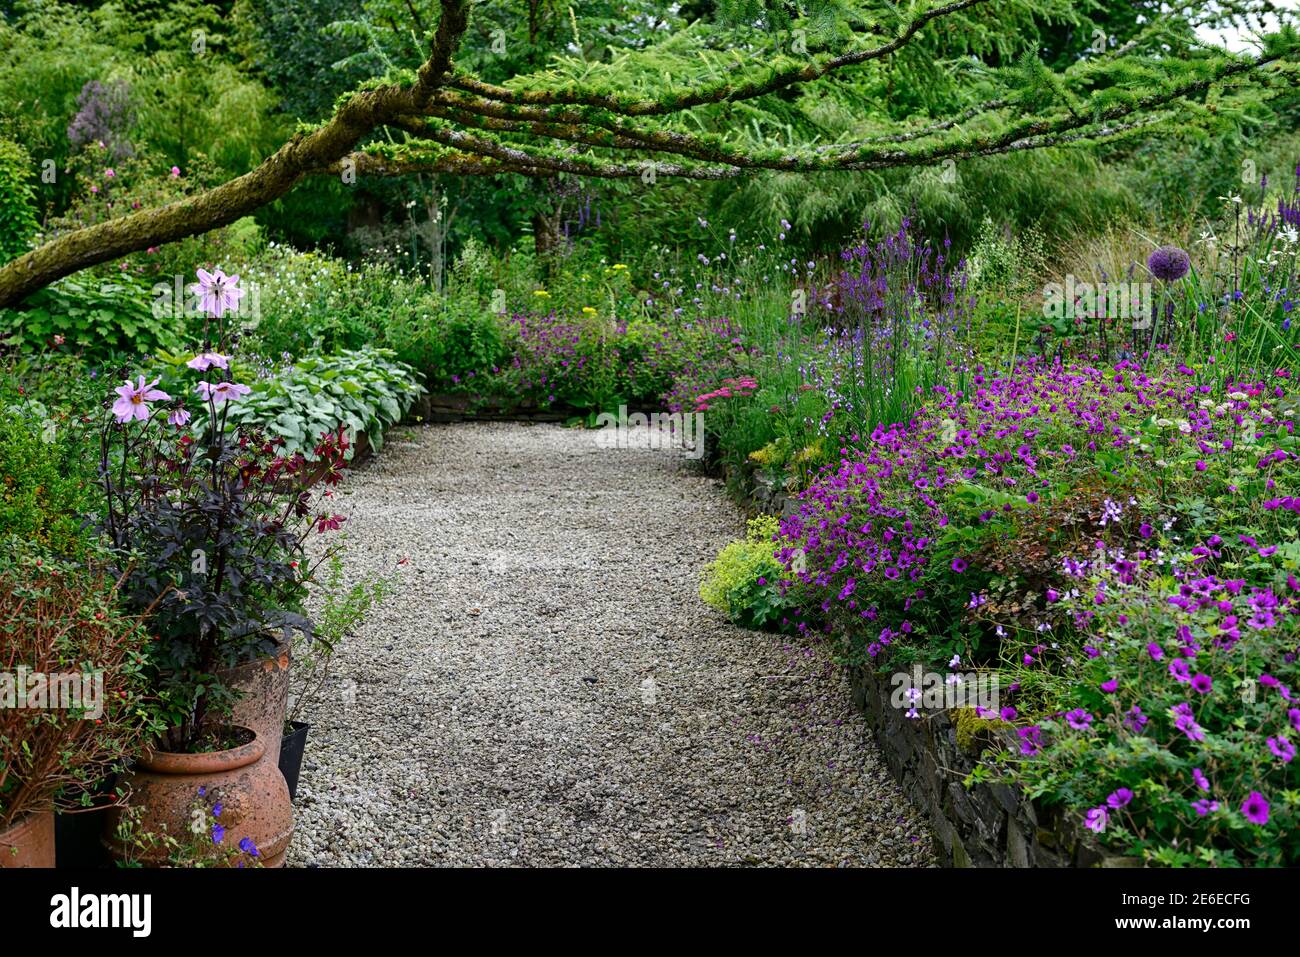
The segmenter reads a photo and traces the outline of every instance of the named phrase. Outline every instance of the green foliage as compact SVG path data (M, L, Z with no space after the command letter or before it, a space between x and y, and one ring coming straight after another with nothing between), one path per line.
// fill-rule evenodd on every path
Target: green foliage
M151 288L127 272L99 281L91 275L75 275L40 290L28 298L20 309L0 310L0 331L14 333L31 349L41 350L57 342L56 337L62 337L67 346L93 361L107 361L120 356L150 354L178 347L185 339L184 322L163 310L155 317Z
M26 253L39 225L35 209L35 191L32 185L33 171L32 159L20 145L0 138L0 264Z
M382 449L385 430L398 423L423 390L413 370L397 361L390 349L368 348L321 357L306 356L270 379L254 383L252 393L229 409L227 424L262 427L269 437L284 439L283 455L302 453L309 461L315 458L314 450L322 435L344 428L352 439L363 432L375 450Z
M0 395L5 407L0 410L0 566L6 566L21 556L84 559L91 546L92 536L83 529L83 522L98 506L89 449L76 421L17 395Z
M293 649L294 669L293 673L294 693L288 719L294 721L307 705L315 699L328 680L331 662L340 642L354 635L374 609L396 590L398 583L396 571L382 576L373 572L363 573L357 580L349 581L345 572L343 557L344 549L338 549L327 558L328 567L321 577L318 593L322 598L314 616L315 630L312 640L296 635Z
M707 604L725 614L735 622L746 627L761 628L771 625L788 609L777 587L784 570L774 556L774 540L779 536L779 522L775 516L762 516L748 522L746 537L729 543L702 572L700 595Z

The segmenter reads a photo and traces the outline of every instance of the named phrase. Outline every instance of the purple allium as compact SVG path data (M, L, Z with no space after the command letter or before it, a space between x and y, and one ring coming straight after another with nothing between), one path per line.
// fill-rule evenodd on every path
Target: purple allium
M1187 274L1190 268L1190 259L1187 253L1180 248L1168 245L1157 248L1148 258L1147 265L1153 276L1165 282L1174 282Z
M1267 800L1257 791L1252 791L1241 806L1241 813L1251 822L1258 825L1265 825L1269 819L1270 806Z

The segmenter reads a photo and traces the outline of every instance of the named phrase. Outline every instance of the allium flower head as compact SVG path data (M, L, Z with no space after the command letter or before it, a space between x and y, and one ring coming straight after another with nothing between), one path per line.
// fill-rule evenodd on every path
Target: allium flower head
M1190 260L1188 254L1180 248L1166 245L1158 248L1149 256L1147 264L1149 269L1154 276L1164 282L1174 282L1187 274L1190 268Z

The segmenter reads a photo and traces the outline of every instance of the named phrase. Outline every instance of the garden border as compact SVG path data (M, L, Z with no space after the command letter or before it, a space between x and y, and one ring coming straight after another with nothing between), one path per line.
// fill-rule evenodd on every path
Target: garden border
M856 707L862 712L891 773L913 805L927 815L942 865L960 867L1140 867L1140 859L1108 853L1059 806L1047 808L1010 784L980 782L967 789L962 782L978 765L981 752L990 747L1018 747L1018 741L1003 722L979 719L971 709L933 710L914 720L892 704L893 689L888 675L859 664L849 667L850 690ZM785 515L794 510L796 499L756 468L745 466L740 471L723 468L724 482L746 512Z

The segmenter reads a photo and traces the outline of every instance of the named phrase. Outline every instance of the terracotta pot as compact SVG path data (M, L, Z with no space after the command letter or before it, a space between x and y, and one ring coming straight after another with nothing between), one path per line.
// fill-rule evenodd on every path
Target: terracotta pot
M4 830L0 830L0 868L55 868L55 846L54 815L52 810L28 814Z
M274 759L266 760L266 744L257 736L249 743L223 751L192 754L148 750L122 782L130 789L129 805L143 810L139 825L146 831L189 837L192 814L199 789L204 788L209 799L223 804L219 822L226 828L223 843L236 847L244 837L252 838L268 868L281 866L293 832L292 809L288 789ZM125 809L115 808L109 814L104 843L116 860L127 856L116 838L116 829ZM131 851L146 867L166 864L166 850L149 855Z
M282 642L272 656L245 663L219 673L218 677L231 688L243 694L235 703L228 723L253 730L260 739L274 764L278 754L287 713L289 689L290 643Z

